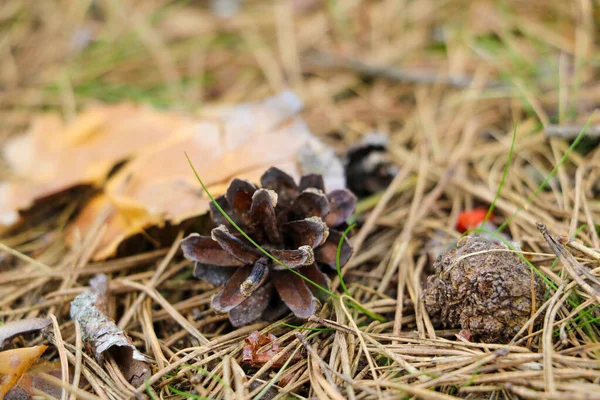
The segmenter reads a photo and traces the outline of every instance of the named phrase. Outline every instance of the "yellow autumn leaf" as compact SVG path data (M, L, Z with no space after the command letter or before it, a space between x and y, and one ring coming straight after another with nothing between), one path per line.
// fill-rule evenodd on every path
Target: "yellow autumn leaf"
M48 198L79 185L99 185L104 182L109 172L116 164L131 158L144 149L161 142L182 126L191 123L192 119L177 113L161 113L149 108L128 104L93 106L66 125L55 115L45 115L34 120L28 132L9 141L2 149L2 154L7 161L13 176L7 181L0 183L0 227L12 226L20 220L19 213L32 207L36 200Z
M0 352L0 398L4 398L6 394L25 373L38 359L48 347L44 345L31 347L7 350Z

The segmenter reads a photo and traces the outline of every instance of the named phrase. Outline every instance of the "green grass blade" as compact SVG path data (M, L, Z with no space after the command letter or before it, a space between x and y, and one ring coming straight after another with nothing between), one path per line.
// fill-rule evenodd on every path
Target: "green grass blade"
M515 122L514 128L513 135L509 152L508 159L505 166L502 177L494 198L484 218L482 225L483 225L488 221L492 214L495 208L496 203L500 195L500 193L505 183L514 152L514 150L517 134L517 125Z
M145 381L145 390L148 394L152 400L159 400L158 396L157 395L149 384L149 381L150 377L148 377Z
M357 224L352 224L343 232L337 248L336 255L336 268L337 272L340 282L340 284L345 294L352 298L349 292L343 278L341 269L341 265L340 260L343 243L349 233Z

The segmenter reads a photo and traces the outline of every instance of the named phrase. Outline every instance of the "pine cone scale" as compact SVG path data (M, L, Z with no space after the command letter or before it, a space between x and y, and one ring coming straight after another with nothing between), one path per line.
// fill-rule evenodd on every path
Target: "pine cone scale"
M213 222L216 226L223 225L230 227L230 223L215 205L211 200L210 205L210 215ZM229 216L233 215L232 211L229 206L229 205L225 196L220 196L215 199L215 201Z
M238 306L230 310L229 316L233 326L238 327L250 324L260 318L269 306L273 291L273 283L267 282L253 293L251 297L248 298Z
M312 247L308 246L303 246L295 250L272 250L271 253L274 257L287 266L285 267L275 262L272 269L279 270L286 270L286 267L292 268L296 268L304 266L313 264L315 260L314 253Z
M300 272L307 278L313 282L324 288L328 288L329 285L327 277L317 266L315 262L311 265L301 269ZM323 302L327 300L329 294L320 288L311 284L306 284L316 298Z
M331 226L336 226L345 222L354 212L356 206L357 198L350 192L346 190L335 190L328 194L328 198L330 206L330 210L325 219L326 223Z
M331 230L329 236L324 244L316 249L315 250L315 256L316 260L326 264L335 269L337 267L336 262L337 251L339 243L342 238L342 232ZM345 237L342 243L342 245L340 256L340 264L341 266L345 265L352 255L352 248Z
M293 221L283 224L283 228L288 235L290 236L295 247L308 246L312 247L313 249L323 244L329 235L329 227L319 218L312 217L301 220Z
M255 193L258 188L252 183L246 180L238 179L234 179L227 190L225 197L230 208L234 215L234 221L239 224L245 226L249 226L251 223L251 217L250 212L253 194Z
M221 247L218 242L214 241L211 237L203 236L196 234L192 234L181 241L181 246L185 256L192 261L199 263L221 266L241 266L245 264L244 262L233 256Z
M263 232L271 243L276 244L281 244L281 237L277 225L277 218L275 210L275 206L277 205L277 194L273 191L266 189L259 189L254 193L250 210L254 225L261 226Z
M246 279L240 286L240 290L241 294L245 297L250 297L265 281L269 274L269 265L270 261L265 256L256 262L253 266L250 275Z
M216 286L221 286L225 284L231 277L234 272L235 272L235 268L230 268L219 266L204 264L200 263L196 263L194 267L194 277L201 279L210 283Z
M311 292L302 278L295 274L289 271L273 271L271 279L279 295L283 301L297 317L305 319L312 315L315 311L316 305Z
M294 202L292 210L293 215L298 218L317 217L321 218L329 213L329 203L325 194L318 190L312 190L309 188L304 191L298 196Z
M264 173L261 179L261 187L272 190L276 192L278 196L278 201L282 203L282 205L286 206L292 203L295 198L299 196L299 189L291 176L276 168L272 167Z
M262 253L257 249L246 243L243 240L232 235L224 225L221 225L211 231L211 238L221 246L223 250L245 264L251 264L255 262L260 258Z
M237 269L226 283L222 290L215 295L212 299L211 304L214 309L220 312L225 313L244 302L248 297L243 295L240 289L243 284L251 274L253 267L249 265Z
M303 191L309 188L314 188L321 191L321 192L325 192L325 188L324 181L322 175L316 174L309 174L301 177L299 188L300 191Z

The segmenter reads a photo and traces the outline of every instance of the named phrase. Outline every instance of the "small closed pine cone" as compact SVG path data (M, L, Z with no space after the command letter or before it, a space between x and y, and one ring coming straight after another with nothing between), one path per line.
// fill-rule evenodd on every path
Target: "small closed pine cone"
M261 178L261 188L246 180L234 179L224 195L215 200L245 233L276 258L320 286L327 287L329 282L319 266L335 268L337 248L343 234L337 230L354 211L357 199L350 191L343 189L324 194L323 177L315 174L303 176L299 185L286 173L272 166ZM289 309L298 317L305 319L314 313L316 305L313 295L323 300L326 293L269 258L245 239L211 202L211 216L217 227L212 230L210 237L193 234L182 240L181 244L185 257L195 262L194 276L215 285L224 285L223 289L212 298L212 307L219 312L229 312L229 317L234 327L243 326L260 319L270 320L279 317ZM345 264L351 256L352 248L344 239L340 259L341 266Z

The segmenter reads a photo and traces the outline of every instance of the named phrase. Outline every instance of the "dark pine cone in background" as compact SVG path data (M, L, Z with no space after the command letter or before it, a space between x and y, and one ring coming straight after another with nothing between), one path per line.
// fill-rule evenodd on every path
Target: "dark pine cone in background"
M398 171L398 167L393 164L387 147L387 137L382 134L372 133L365 136L363 140L357 145L350 148L346 155L344 164L348 188L360 198L367 196L386 189Z
M308 175L302 177L299 185L287 174L276 168L270 168L261 178L261 188L246 180L234 179L225 195L216 199L218 203L238 226L256 242L278 259L304 276L324 287L328 286L327 278L318 266L335 268L337 248L343 234L334 228L343 226L346 219L354 212L356 197L348 190L335 190L325 195L323 179L320 175ZM224 285L223 289L212 298L212 307L219 312L229 312L229 318L234 326L243 326L262 318L266 320L278 317L289 309L299 318L307 318L314 313L316 305L313 295L323 300L326 293L270 259L245 239L226 219L215 206L211 204L211 216L217 227L212 230L210 237L193 234L182 240L182 247L185 257L196 262L194 273L196 277L215 285ZM340 260L343 266L350 257L352 250L348 242L344 240Z
M494 242L479 236L466 236L459 240L457 249L452 249L441 255L434 265L436 273L428 278L424 290L424 301L427 311L435 324L450 328L461 328L468 331L473 337L489 343L510 341L532 315L532 282L536 298L536 309L543 305L544 285L542 280L517 254L507 251L489 251L498 249L509 250L506 245ZM472 253L480 253L472 256L464 256Z

